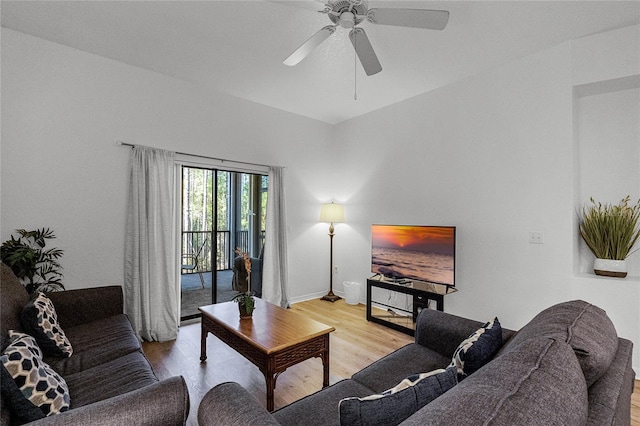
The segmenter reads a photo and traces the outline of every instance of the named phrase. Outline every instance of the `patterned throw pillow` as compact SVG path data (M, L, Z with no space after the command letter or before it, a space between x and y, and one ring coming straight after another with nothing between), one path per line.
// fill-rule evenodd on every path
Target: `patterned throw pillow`
M64 379L60 376L47 364L41 358L42 354L35 340L30 336L26 334L10 331L11 342L0 356L2 364L2 393L6 400L20 419L24 421L30 421L69 410L70 405L70 397L68 387Z
M492 359L497 353L502 345L502 329L497 317L482 326L461 343L453 354L451 366L456 366L458 373L458 380L461 380L479 369Z
M37 292L22 310L21 318L21 322L26 331L30 334L34 336L40 347L46 356L70 357L73 352L71 344L63 331L58 324L57 315L52 301L43 293Z
M409 376L393 388L385 391L383 393L361 398L354 397L342 399L339 404L340 424L344 426L370 425L383 426L394 426L399 424L429 403L450 389L457 384L457 371L454 367L450 367L445 370L441 369L426 373Z

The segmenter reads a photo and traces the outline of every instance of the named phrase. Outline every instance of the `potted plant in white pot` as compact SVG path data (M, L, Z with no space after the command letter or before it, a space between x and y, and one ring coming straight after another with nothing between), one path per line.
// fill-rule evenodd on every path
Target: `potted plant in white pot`
M580 220L579 233L596 258L594 262L594 271L597 275L626 278L627 272L626 260L632 252L634 246L640 237L640 227L638 226L640 218L640 200L634 205L629 205L630 197L626 196L618 205L597 203L591 197L591 203L583 208Z

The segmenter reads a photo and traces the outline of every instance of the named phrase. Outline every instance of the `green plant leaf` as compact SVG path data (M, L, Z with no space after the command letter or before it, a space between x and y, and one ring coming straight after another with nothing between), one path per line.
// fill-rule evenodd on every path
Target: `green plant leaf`
M63 287L60 281L62 267L58 260L62 257L64 251L57 248L45 249L46 240L55 238L53 231L47 227L30 231L23 229L16 229L17 237L12 236L0 246L0 255L2 262L8 265L17 277L21 279L29 291L34 291L40 285L50 283L54 284L51 288Z
M625 260L632 251L640 236L640 229L638 225L640 218L640 199L635 205L629 206L630 197L626 196L617 205L597 203L591 197L590 205L584 206L580 218L579 233L591 251L597 258L619 260Z

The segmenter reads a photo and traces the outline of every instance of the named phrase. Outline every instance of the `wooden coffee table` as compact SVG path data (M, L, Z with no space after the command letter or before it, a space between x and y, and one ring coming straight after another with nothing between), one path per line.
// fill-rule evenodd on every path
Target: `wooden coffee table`
M329 386L329 334L336 329L308 318L300 314L256 298L255 308L252 319L240 319L237 302L228 302L199 307L202 314L201 329L201 361L206 361L206 334L211 333L256 365L265 376L267 392L267 410L274 411L274 391L277 377L289 367L312 357L321 357L323 365L323 387Z

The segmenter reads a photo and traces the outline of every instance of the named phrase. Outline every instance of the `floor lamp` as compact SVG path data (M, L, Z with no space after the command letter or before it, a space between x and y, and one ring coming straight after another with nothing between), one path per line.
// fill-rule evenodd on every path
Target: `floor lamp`
M323 222L330 223L329 231L330 243L330 288L328 294L322 297L321 300L325 300L333 302L341 298L333 293L333 247L334 227L334 223L341 223L345 221L343 205L334 203L327 203L322 205L319 222Z

